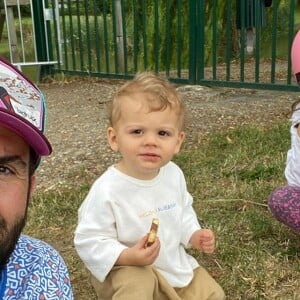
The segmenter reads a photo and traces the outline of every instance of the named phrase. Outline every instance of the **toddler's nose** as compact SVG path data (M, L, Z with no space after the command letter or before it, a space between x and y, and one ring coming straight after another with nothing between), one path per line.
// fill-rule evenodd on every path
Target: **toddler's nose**
M151 133L147 133L146 135L145 133L144 140L144 144L149 145L156 145L157 143L157 136L155 134Z

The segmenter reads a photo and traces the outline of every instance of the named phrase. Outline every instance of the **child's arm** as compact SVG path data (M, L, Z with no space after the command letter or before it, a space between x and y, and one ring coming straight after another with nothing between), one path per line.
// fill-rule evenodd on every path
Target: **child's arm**
M209 229L198 229L200 230L195 231L192 235L189 242L195 248L201 250L205 253L210 254L214 252L215 248L215 240L214 233Z
M286 165L285 172L285 176L289 185L300 186L300 168L299 170L300 162L300 108L300 104L297 100L293 105L292 109L293 111L292 118L292 122L290 130L291 136L291 147L287 153Z
M156 238L154 242L151 246L147 247L146 246L148 238L148 234L140 240L132 247L127 248L122 251L117 260L115 264L115 265L138 266L143 266L150 265L154 262L157 257L159 253L160 247L160 242L158 238Z

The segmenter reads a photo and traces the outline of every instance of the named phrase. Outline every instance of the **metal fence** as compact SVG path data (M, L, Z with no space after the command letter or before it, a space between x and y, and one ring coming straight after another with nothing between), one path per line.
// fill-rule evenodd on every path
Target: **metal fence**
M61 19L61 31L63 35L63 64L58 66L57 71L74 74L87 74L93 76L129 77L138 71L149 69L158 72L164 72L171 78L189 80L189 46L190 40L189 36L190 26L188 21L189 7L188 1L141 1L133 0L125 1L61 1L60 15Z
M137 71L150 70L164 74L172 81L193 84L270 89L291 90L298 91L291 71L290 52L291 44L296 31L300 29L300 7L298 0L213 0L209 1L199 0L116 0L112 1L102 0L44 0L30 3L44 2L34 11L41 17L34 19L45 27L45 35L41 34L41 45L37 47L38 53L47 46L51 51L49 60L58 62L47 71L66 74L121 78L131 78ZM53 22L44 22L50 14ZM36 24L35 28L42 28Z
M299 17L296 25L297 12L299 13L300 5L294 0L281 1L247 0L224 0L226 8L220 13L220 1L212 0L211 12L207 15L207 8L204 2L200 2L199 13L201 17L197 19L199 31L195 47L197 52L200 46L199 63L196 64L197 72L197 82L205 84L268 89L300 91L295 85L291 70L290 49L296 31L300 29Z
M2 46L0 54L20 69L25 66L40 66L51 65L59 63L58 59L59 55L58 54L54 60L52 52L52 45L47 45L50 38L48 35L48 29L50 25L54 28L59 28L59 24L55 20L59 19L58 14L58 10L54 11L55 17L52 14L53 12L46 8L44 1L21 0L0 0L0 41ZM41 10L44 14L40 14ZM54 44L58 46L57 42Z

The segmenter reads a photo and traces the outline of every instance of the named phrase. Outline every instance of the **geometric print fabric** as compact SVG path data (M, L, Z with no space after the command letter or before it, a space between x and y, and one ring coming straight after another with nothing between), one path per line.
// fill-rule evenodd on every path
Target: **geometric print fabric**
M34 300L49 300L70 300L74 299L71 286L69 274L67 268L63 259L57 251L45 242L33 238L25 235L21 235L14 251L10 258L9 262L1 272L0 299L7 300Z

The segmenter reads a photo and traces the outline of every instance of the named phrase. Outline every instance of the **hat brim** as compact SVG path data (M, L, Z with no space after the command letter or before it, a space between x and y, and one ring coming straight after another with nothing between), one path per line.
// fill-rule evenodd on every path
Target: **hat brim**
M52 151L52 147L47 139L38 129L25 119L20 117L17 115L5 109L0 108L0 125L1 125L13 131L25 140L37 155L37 162L41 156L45 156L50 155Z

